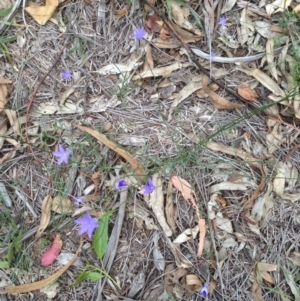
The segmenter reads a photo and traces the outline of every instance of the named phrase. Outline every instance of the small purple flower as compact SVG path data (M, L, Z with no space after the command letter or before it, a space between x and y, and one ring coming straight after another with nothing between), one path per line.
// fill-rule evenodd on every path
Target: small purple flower
M219 20L219 23L218 24L222 26L225 26L227 21L226 22L226 17L222 16L221 16Z
M143 40L144 36L145 36L145 32L144 27L139 28L141 29L136 28L134 31L133 36L134 37L139 40Z
M70 80L72 76L71 73L71 71L67 69L65 70L61 73L61 74L64 80Z
M75 203L73 204L77 204L84 203L84 199L80 198L74 198L73 202Z
M95 229L99 227L99 223L97 218L92 218L88 210L85 217L77 219L74 221L76 224L81 226L80 230L78 232L79 235L81 235L86 232L88 236L91 240L92 236L92 235Z
M66 163L67 165L69 157L72 152L72 150L68 149L65 150L61 144L59 144L58 147L59 150L52 153L54 156L58 158L57 164L59 165L63 163Z
M216 55L215 52L211 52L210 54L210 58L213 59L217 56Z
M117 181L114 187L114 190L121 190L128 187L129 186L124 179L121 179L117 180Z
M203 287L200 292L200 295L204 298L206 298L208 295L208 284L205 283Z
M149 177L147 184L142 186L143 190L143 194L148 194L152 193L155 189L156 187L153 183L152 179L150 178Z

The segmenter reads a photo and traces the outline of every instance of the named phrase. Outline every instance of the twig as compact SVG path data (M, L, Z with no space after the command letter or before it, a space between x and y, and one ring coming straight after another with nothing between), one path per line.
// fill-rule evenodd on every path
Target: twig
M45 80L48 76L52 70L58 62L67 44L68 40L68 38L67 38L62 48L58 54L54 62L47 72L43 77L34 90L29 99L29 101L26 112L26 118L25 129L26 141L30 150L34 157L37 161L40 166L42 166L41 162L40 161L35 155L32 147L30 143L28 133L29 115L30 109L37 93L40 87Z

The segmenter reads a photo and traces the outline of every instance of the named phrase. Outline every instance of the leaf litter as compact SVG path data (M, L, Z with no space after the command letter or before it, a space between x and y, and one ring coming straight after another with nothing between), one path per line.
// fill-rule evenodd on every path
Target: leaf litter
M288 38L281 42L277 33L287 36L289 31L273 26L294 2L252 3L229 1L218 4L206 0L200 4L170 1L170 20L151 15L128 31L111 30L115 26L113 20L108 27L92 26L85 19L92 18L87 3L83 5L79 19L73 18L78 37L70 42L70 50L54 72L59 75L69 65L79 67L85 78L85 83L81 85L58 82L52 74L40 88L38 97L29 116L30 136L36 154L46 163L53 150L48 149L62 141L75 149L72 164L80 162L80 172L85 181L81 188L76 183L63 198L57 198L56 177L47 168L42 173L34 166L38 179L30 169L35 163L27 153L21 109L28 99L17 88L18 76L5 66L1 75L12 80L1 80L3 104L0 119L1 167L4 171L5 193L11 195L0 207L13 213L14 208L31 208L36 216L41 215L40 226L33 229L39 239L32 247L37 248L40 241L52 231L50 220L63 214L67 222L74 210L71 197L86 195L89 204L76 208L77 216L91 209L104 224L101 234L103 248L96 251L99 258L104 256L115 215L104 218L106 213L121 207L117 195L111 196L114 185L104 185L107 170L121 164L125 172L136 176L129 189L131 195L126 200L126 214L131 218L118 225L123 231L119 245L114 244L119 253L119 261L123 250L132 257L126 257L121 271L111 268L112 277L98 295L117 299L120 293L112 281L114 276L122 286L122 296L148 301L146 293L164 297L166 291L179 300L196 298L205 284L209 282L209 297L215 301L220 290L224 298L233 298L233 292L241 294L243 299L274 300L276 293L273 289L281 278L280 295L299 299L296 285L287 262L297 264L297 241L289 244L297 235L298 219L298 153L292 152L286 163L283 159L299 143L297 121L299 115L298 89L291 74L296 63ZM22 45L8 44L18 70L23 70L20 58L24 55L32 56L25 68L24 87L34 87L37 70L48 70L56 50L49 43L49 35L55 36L58 47L61 43L60 26L47 23L35 46L29 35ZM209 86L206 75L197 72L181 42L173 37L169 23L184 42L200 48L206 55L197 59L216 78L225 84L225 88L215 83ZM250 64L241 64L237 67L215 64L210 56L215 51L220 58L246 58ZM113 11L122 25L135 9L113 2ZM135 193L144 184L150 173L157 188L148 197ZM105 276L98 271L87 271L81 279L98 280L92 289L99 288ZM44 25L47 19L56 9L48 1L37 21ZM147 34L141 39L134 39L131 32L145 22ZM17 191L24 191L30 198L14 198L12 183L21 183ZM145 255L164 276L149 272ZM201 15L206 34L193 18L192 11ZM232 88L247 102L241 103L227 91L228 86ZM263 107L273 104L272 119L263 115ZM22 218L27 227L35 216L29 210ZM103 167L104 171L99 180L91 180L95 170ZM260 58L252 59L245 50L258 51ZM69 228L62 222L63 235L72 236ZM36 33L36 24L29 18L29 28ZM66 2L64 8L72 17L76 16ZM60 119L68 120L70 130L63 127ZM77 38L83 34L86 38L79 47ZM159 89L172 86L168 93L159 93ZM99 51L95 46L100 40L105 47ZM157 293L151 286L152 279L156 279ZM46 56L34 51L34 47L46 52ZM50 299L56 293L44 290ZM38 18L37 10L33 8L33 18ZM129 266L125 263L132 258L136 260ZM224 25L220 24L221 14L226 20ZM81 138L84 133L90 133L97 141L87 135ZM31 187L22 184L30 179ZM237 283L228 282L234 275ZM184 152L186 161L180 162ZM112 124L106 132L106 123ZM113 31L118 39L112 38ZM79 52L87 50L88 55ZM40 287L34 284L30 289ZM9 287L5 292L13 292ZM84 250L89 248L88 241ZM168 123L165 117L169 113Z

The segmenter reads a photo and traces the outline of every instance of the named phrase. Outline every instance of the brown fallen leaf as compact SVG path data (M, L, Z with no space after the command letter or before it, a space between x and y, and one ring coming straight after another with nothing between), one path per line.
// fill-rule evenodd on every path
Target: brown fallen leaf
M255 90L251 89L248 84L240 84L238 88L238 94L244 98L245 99L251 101L257 101L258 96Z
M150 14L147 18L147 23L146 21L145 27L151 31L158 33L160 33L161 29L162 29L161 22L161 21L160 17L155 14L151 15Z
M112 7L114 11L119 17L123 17L124 16L129 12L131 5L127 5L122 9L117 9L116 7L115 0L111 0L112 6Z
M72 212L72 208L73 208L71 200L65 197L60 196L56 196L52 201L51 206L51 210L57 213L62 214L67 214Z
M213 106L217 109L239 109L245 106L242 105L240 104L233 103L220 96L214 92L209 88L207 84L209 82L207 81L208 77L207 76L203 74L202 77L202 87L205 93L208 94L209 98L211 101Z
M182 193L182 195L186 201L194 207L198 219L199 233L199 241L197 255L199 258L202 254L203 250L206 231L205 224L205 219L202 219L201 216L199 208L196 202L194 197L195 193L194 192L191 188L191 185L185 180L177 176L171 176L170 179L171 180L173 185Z
M78 128L83 131L88 133L94 137L99 141L117 153L122 157L130 164L133 169L135 174L142 180L145 180L146 174L143 165L136 159L127 151L116 143L110 140L104 135L90 128L84 126L78 125L74 125Z
M57 0L46 0L46 5L44 6L30 6L25 8L25 9L32 17L37 23L41 25L45 25L52 16L59 4L59 1Z
M41 206L42 213L39 227L36 233L35 237L38 238L39 238L44 231L48 225L51 217L51 209L52 199L51 195L47 195L44 199L42 203L42 208Z
M14 294L18 294L30 292L32 291L41 289L49 285L55 281L57 279L73 264L81 250L82 244L82 240L81 238L80 243L80 244L76 252L72 258L65 266L49 277L39 281L27 284L11 287L1 288L0 290L0 294L7 293Z

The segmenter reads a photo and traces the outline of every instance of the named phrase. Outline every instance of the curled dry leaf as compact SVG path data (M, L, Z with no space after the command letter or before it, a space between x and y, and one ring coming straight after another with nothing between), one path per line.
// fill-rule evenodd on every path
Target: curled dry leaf
M14 294L18 294L30 292L36 290L42 289L42 288L47 286L54 282L57 279L73 264L81 250L82 244L82 239L78 248L75 254L71 260L65 266L49 277L39 281L27 284L10 287L2 288L0 290L0 294L5 293Z
M65 197L60 196L56 196L52 201L51 208L51 210L57 213L62 214L67 214L72 212L73 205L72 204L71 200Z
M199 227L198 225L193 228L191 228L187 229L177 236L173 242L175 245L179 245L189 240L194 239L195 239L199 231Z
M132 2L128 2L129 4L130 5L126 5L124 8L120 9L117 9L116 7L115 0L111 0L112 7L114 12L120 17L122 17L126 15L129 11L131 6L130 3Z
M192 274L188 274L190 275L186 275L185 279L186 285L190 291L199 292L200 290L203 286L202 282L200 280L197 275Z
M113 63L109 64L101 68L97 71L96 72L103 75L115 74L119 74L125 72L129 72L143 64L143 61L140 61L141 58L144 54L144 49L142 49L142 51L138 54L140 55L134 55L134 54L130 57L126 63L117 63L119 64Z
M255 90L251 89L248 84L240 84L238 88L238 94L244 98L245 99L253 102L257 100L258 96Z
M152 209L154 214L163 230L168 237L172 236L172 231L168 224L167 225L166 219L164 213L164 199L162 187L162 183L160 175L158 173L153 175L152 179L154 184L156 188L150 195L149 201L149 205Z
M239 109L243 107L243 105L233 103L220 96L209 88L207 84L208 84L208 80L207 82L208 77L207 76L203 74L202 77L202 87L205 93L208 94L209 98L211 101L213 106L217 109Z
M46 266L51 265L55 260L60 253L62 248L63 243L60 237L61 236L57 234L52 244L48 250L44 253L41 259L41 265Z
M41 208L42 212L41 217L40 224L35 236L37 238L39 238L44 231L48 225L51 217L51 209L52 199L51 195L47 195L44 199L42 203L42 207Z
M78 128L83 131L88 133L94 137L99 141L105 145L125 159L131 166L136 175L142 180L146 179L145 178L146 173L145 173L143 165L136 159L134 159L132 155L127 151L116 143L110 140L104 135L90 128L79 125L74 125Z
M201 215L198 207L196 202L194 198L195 192L191 189L191 185L185 180L177 176L171 176L170 178L172 182L173 185L181 192L184 199L190 204L194 207L198 219L199 233L199 243L198 247L197 256L200 257L203 251L206 231L205 224L205 220L201 218Z
M77 88L79 83L84 79L82 78L80 78L64 92L59 96L58 102L62 105L64 105L65 102L72 93L74 93L75 89Z
M25 9L32 17L37 23L41 25L45 25L52 16L59 4L59 1L57 0L46 0L46 5L44 6L30 6L25 8Z

